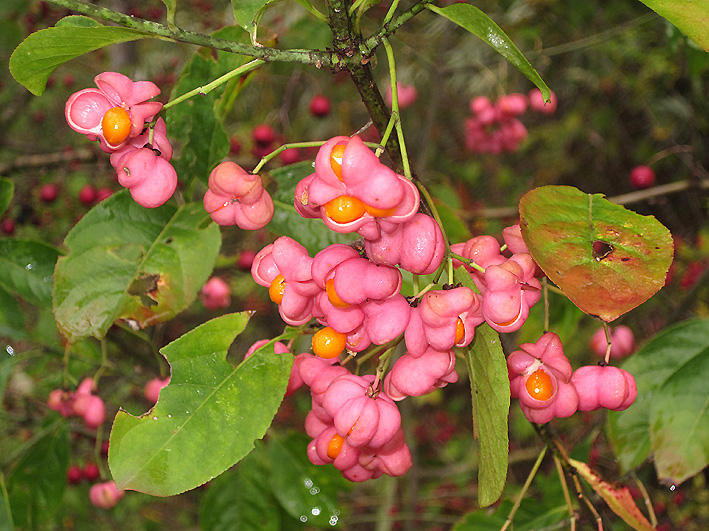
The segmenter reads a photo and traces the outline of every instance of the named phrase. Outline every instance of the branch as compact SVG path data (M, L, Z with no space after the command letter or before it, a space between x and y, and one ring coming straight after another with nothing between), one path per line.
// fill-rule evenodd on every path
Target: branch
M355 85L377 131L382 134L386 129L391 117L390 111L386 105L375 81L369 63L369 59L362 54L360 46L361 39L359 35L355 35L349 14L349 0L329 0L327 4L329 25L333 34L333 44L335 51L339 58L339 65L348 70ZM401 171L404 165L401 156L397 137L391 137L386 148L387 153L398 171Z
M76 0L48 0L52 3L84 15L94 17L165 39L177 42L182 42L261 59L268 62L294 62L314 65L319 68L324 67L334 68L338 66L335 55L328 51L298 49L282 50L273 48L248 45L176 28L173 30L161 24L126 15L115 11Z

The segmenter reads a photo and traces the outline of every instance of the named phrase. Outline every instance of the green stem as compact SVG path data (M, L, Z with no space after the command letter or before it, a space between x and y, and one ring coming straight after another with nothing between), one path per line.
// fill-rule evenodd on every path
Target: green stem
M395 64L395 60L392 48L387 38L382 41L386 52L389 66L392 100L392 116L395 120L395 124L403 168L404 174L409 180L413 180L411 173L400 117L398 99L397 80Z
M391 20L399 4L399 0L394 0L391 5L384 19L383 18L382 26L386 26Z
M115 11L76 0L49 0L51 3L85 15L102 19L129 28L139 31L151 36L177 42L182 42L261 59L270 62L294 62L314 65L319 68L326 67L333 68L342 66L337 56L331 52L327 51L300 49L281 50L262 46L255 46L236 42L180 29L171 30L168 26L119 13Z
M219 86L227 82L234 77L247 73L252 70L265 63L265 61L261 59L256 59L237 68L225 74L204 86L198 87L170 101L163 106L163 110L180 103L198 94L204 96Z
M451 252L451 257L465 263L469 264L473 268L482 273L485 273L485 268L484 268L472 260L456 253Z
M499 531L505 531L511 524L515 515L540 466L546 453L547 448L545 445L541 451L526 480L513 507L510 512L503 526Z

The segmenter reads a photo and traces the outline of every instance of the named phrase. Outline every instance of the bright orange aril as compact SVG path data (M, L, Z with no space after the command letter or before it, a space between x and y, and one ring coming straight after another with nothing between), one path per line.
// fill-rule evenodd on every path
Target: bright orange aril
M323 207L328 218L337 223L343 224L352 222L362 217L366 212L364 203L355 197L343 195L337 197L326 203Z
M286 283L283 275L279 274L274 278L269 287L269 296L272 301L277 304L281 304L284 294Z
M115 107L107 110L102 119L101 124L103 135L105 139L109 144L116 145L121 143L129 136L132 126L130 116L126 110L121 107Z
M365 209L367 213L374 217L389 217L395 213L397 206L389 209L381 209L375 208L365 204Z
M528 376L525 386L527 391L531 397L541 401L546 401L550 399L554 392L553 382L551 377L544 369L540 368Z
M342 171L342 163L343 155L347 144L336 144L332 149L330 155L330 165L333 172L339 180L343 182Z
M329 458L334 460L339 454L342 448L344 440L345 439L336 433L332 438L328 445L327 451L327 455Z
M455 335L455 343L456 345L462 342L465 338L465 326L463 320L459 317L456 322Z
M335 291L334 282L334 278L330 279L326 282L326 291L327 297L329 301L333 306L341 308L345 308L350 306L350 304L343 301Z
M330 327L326 327L314 334L312 341L313 352L318 356L325 359L331 359L340 355L346 346L346 334L337 332Z

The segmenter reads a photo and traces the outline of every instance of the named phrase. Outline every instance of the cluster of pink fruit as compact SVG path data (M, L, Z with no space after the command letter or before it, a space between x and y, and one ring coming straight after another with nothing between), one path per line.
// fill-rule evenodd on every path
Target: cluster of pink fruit
M418 276L439 271L447 255L441 229L432 217L419 212L419 191L412 182L383 165L358 137L338 137L326 141L317 154L314 172L296 185L294 207L305 218L320 218L332 231L357 234L364 240L360 246L332 244L311 258L304 246L284 235L262 249L254 259L251 272L256 283L267 288L285 323L298 327L314 319L323 327L312 336L312 354L296 355L287 395L304 383L310 388L313 407L306 420L306 431L312 439L307 455L316 464L332 463L348 480L361 481L384 474L401 475L411 466L411 457L401 432L401 420L395 402L410 396L420 396L457 381L454 348L470 345L477 326L485 322L499 332L516 332L525 322L530 309L541 297L540 271L525 246L519 225L504 229L505 255L494 236L482 236L451 246L453 265L466 267L478 291L462 286L428 286L409 299L402 295L403 270ZM612 366L586 367L573 373L557 336L547 333L535 344L525 344L508 358L511 389L530 421L545 423L552 419L602 407L625 409L636 397L633 376ZM342 353L352 356L373 345L381 360L393 355L399 344L406 347L385 376L383 367L376 375L356 376L339 363ZM288 350L281 344L275 352Z
M465 120L465 143L468 150L478 153L488 153L497 154L516 151L522 142L527 136L527 129L518 117L524 114L528 108L546 114L555 113L557 104L556 97L552 92L550 102L545 102L539 89L534 89L527 95L516 93L501 96L494 104L489 98L482 96L474 98L470 103L470 109L473 115Z
M117 173L119 183L129 189L134 201L147 208L155 208L165 203L173 194L177 185L177 174L169 162L172 156L172 148L166 136L166 126L162 117L149 127L145 127L162 109L162 103L146 101L161 93L154 83L146 81L134 82L124 75L113 72L105 72L96 76L94 80L98 88L88 88L73 94L66 103L65 114L69 126L76 131L86 135L89 140L98 140L102 149L111 154L110 161Z
M94 483L89 490L89 498L93 505L100 508L107 509L114 507L126 492L117 489L115 482L111 481ZM84 480L92 482L99 478L100 474L99 467L94 463L87 463L83 468L76 465L72 465L68 468L67 477L69 484L74 485Z
M54 390L49 394L48 403L49 408L60 413L64 417L78 416L83 417L87 427L95 429L103 423L105 419L105 406L103 400L98 396L92 393L94 389L94 383L92 378L86 378L81 383L75 392L66 391L59 389Z

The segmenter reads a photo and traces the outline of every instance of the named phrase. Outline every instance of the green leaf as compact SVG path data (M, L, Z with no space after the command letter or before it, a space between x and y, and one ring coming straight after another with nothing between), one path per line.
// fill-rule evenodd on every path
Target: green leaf
M709 319L696 319L677 324L662 331L655 336L623 364L623 368L634 376L638 391L638 396L634 404L625 411L608 413L610 440L620 461L621 469L626 472L638 466L649 457L653 450L665 456L674 451L673 447L663 447L662 438L651 441L651 411L657 408L659 412L673 405L677 416L676 430L685 429L688 416L680 411L685 406L678 395L675 399L671 396L674 392L670 386L664 388L665 383L675 377L678 382L688 377L683 368L695 359L706 357L709 350ZM693 441L706 446L708 439ZM683 459L694 457L685 453ZM694 399L690 399L689 404L696 404ZM671 425L665 425L664 429L671 429ZM682 404L682 408L678 408L676 404ZM704 394L706 400L706 388Z
M55 27L103 27L102 24L95 20L85 16L81 16L71 15L72 16L67 16L59 20L55 25Z
M165 119L171 138L181 143L180 158L174 158L172 162L179 176L188 184L195 178L206 184L212 169L228 155L230 145L228 136L222 124L218 107L227 87L244 80L239 76L225 85L220 86L205 95L198 95L167 109ZM217 59L200 48L192 57L185 66L171 94L171 100L208 83L247 62L248 58L219 50ZM234 27L225 27L213 36L237 41L238 37L234 33L244 34Z
M652 216L642 216L609 201L600 194L586 194L575 188L567 186L543 186L526 193L520 201L520 215L523 238L532 256L549 278L584 312L610 322L644 302L664 286L666 275L673 258L673 243L671 233Z
M167 19L168 27L173 31L177 30L175 23L176 6L177 0L162 0L163 4L167 7Z
M457 24L486 42L516 67L531 81L540 89L545 101L549 101L551 91L538 73L532 66L522 53L499 26L483 12L475 6L469 4L457 3L444 8L431 5L426 6L431 10Z
M4 336L12 339L25 338L24 331L24 314L19 304L13 295L0 286L0 337Z
M293 205L296 185L301 180L314 172L313 162L301 162L272 170L270 175L278 184L278 189L273 195L275 209L273 217L267 228L276 234L293 238L305 247L312 256L329 245L336 243L349 243L359 237L355 234L343 234L330 230L321 219L306 219L299 215Z
M293 356L273 353L273 342L255 353L235 368L226 361L227 350L236 336L244 330L250 316L249 311L238 314L228 314L203 324L161 349L171 367L171 383L161 391L159 401L152 410L139 418L120 410L114 422L110 440L109 464L118 488L135 490L157 496L175 495L198 486L220 474L246 456L253 449L255 440L263 437L283 398L289 378Z
M7 485L12 513L16 525L22 529L33 528L50 519L61 504L66 485L66 476L69 463L69 437L65 421L62 420L55 424L32 444L7 475Z
M709 372L709 340L707 346L675 371L657 391L652 401L650 412L650 435L658 479L667 484L679 484L700 472L709 464L709 386L707 386L707 376Z
M270 483L276 498L289 514L304 524L326 527L334 527L339 520L340 510L337 501L339 493L346 489L343 478L334 467L313 465L307 458L307 450L308 440L302 435L294 434L284 441L274 436L269 439L269 460L273 471L270 476Z
M654 531L655 529L638 508L630 492L626 487L618 488L614 487L605 481L585 463L573 459L569 459L569 464L574 468L577 473L583 477L598 495L602 497L612 511L623 519L629 526L638 531Z
M56 262L61 253L51 245L38 241L11 239L2 239L0 243L0 286L11 293L21 296L30 303L45 308L51 308L52 296L53 274Z
M127 319L143 328L170 319L189 306L194 300L198 291L211 273L221 242L219 227L212 223L206 225L208 217L200 203L187 204L177 209L169 203L155 209L143 208L132 200L128 191L124 190L99 203L78 222L65 239L68 255L59 259L55 270L54 313L61 331L72 342L90 336L101 338L116 319ZM158 276L156 290L148 291L153 276Z
M0 216L5 212L11 201L14 193L14 184L12 180L5 178L0 178Z
M83 20L82 25L77 25L77 19L85 19L85 17L71 17L70 24L66 23L32 33L15 49L10 59L10 71L14 78L36 96L41 96L45 89L46 83L53 71L62 64L77 57L100 48L113 44L147 38L152 36L132 29L112 26L91 26Z
M234 530L253 531L279 531L281 527L279 508L266 478L269 474L265 450L261 444L257 444L252 452L240 461L236 469L228 471L212 481L200 504L200 530L205 531L230 531Z
M510 404L510 388L506 361L498 333L491 328L486 322L476 328L473 341L467 350L466 360L471 388L474 433L479 442L478 499L480 507L485 507L497 501L503 491L507 475L509 446L508 429L508 420ZM475 285L466 269L461 266L455 270L455 280L472 289Z
M695 2L684 0L640 0L640 1L673 24L705 51L709 51L709 28L706 21L709 20L709 5L705 2Z
M255 35L256 28L263 14L267 5L276 0L232 0L234 15L236 22L240 26L251 35Z
M14 531L15 529L10 505L8 492L6 486L3 474L0 472L0 528L9 531Z

